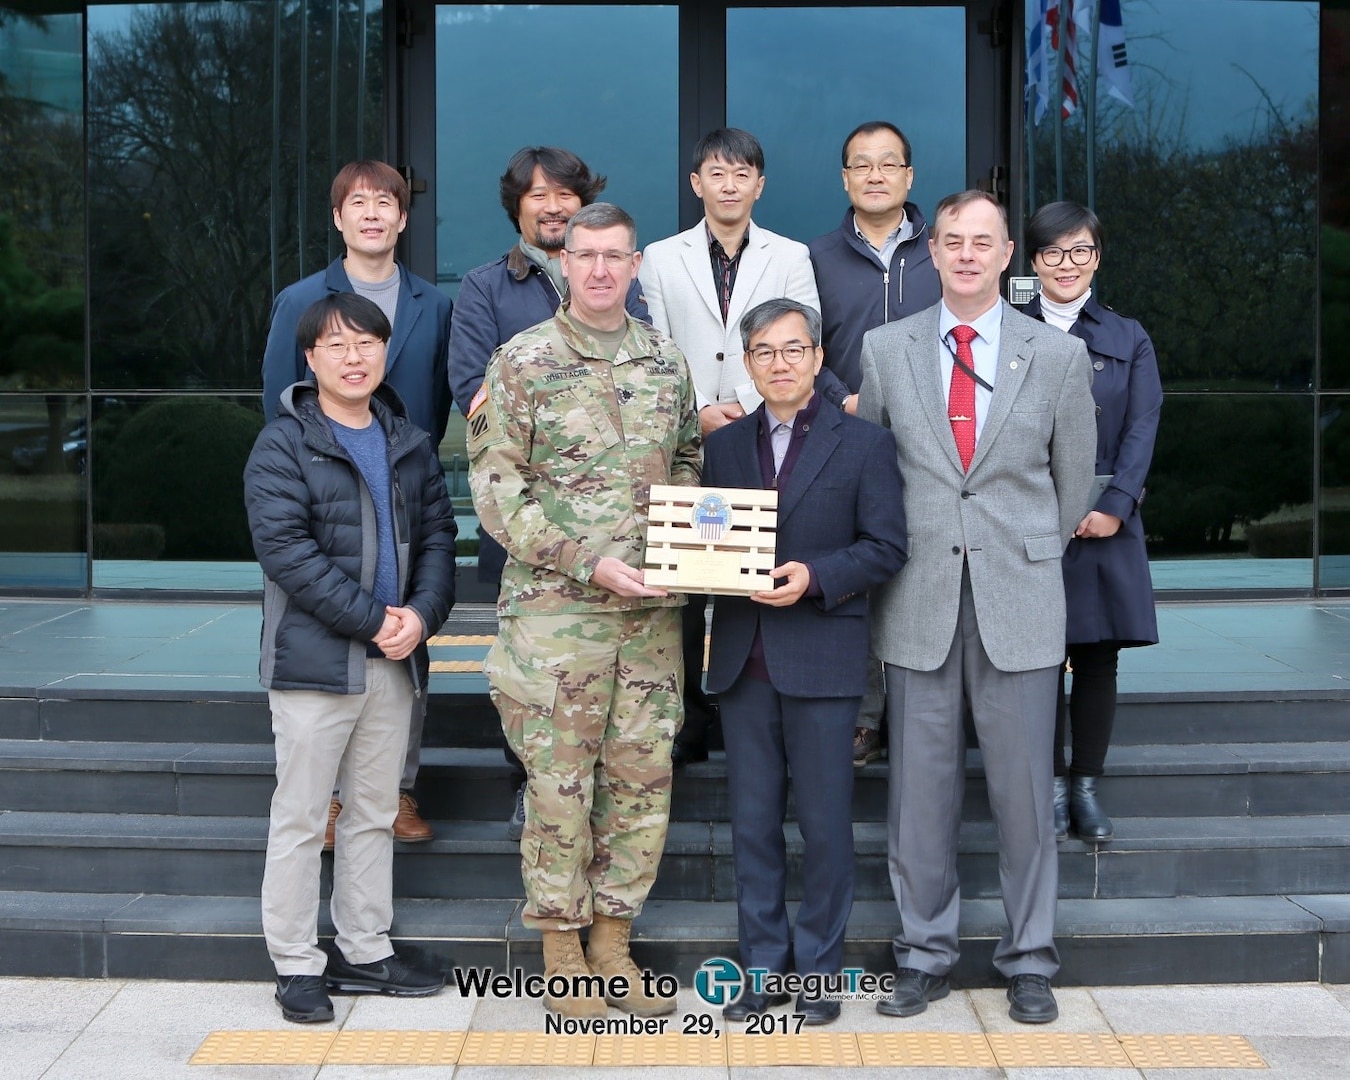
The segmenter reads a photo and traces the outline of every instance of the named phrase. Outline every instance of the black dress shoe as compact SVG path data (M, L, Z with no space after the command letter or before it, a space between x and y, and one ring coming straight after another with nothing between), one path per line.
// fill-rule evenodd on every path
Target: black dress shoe
M724 1007L722 1014L724 1019L730 1021L745 1021L750 1015L763 1013L772 1008L787 1004L792 1000L788 993L770 994L756 993L746 988L735 1001Z
M841 1006L839 1001L827 999L808 999L803 995L797 996L794 1014L804 1015L803 1025L808 1026L821 1026L832 1023L841 1016Z
M1070 818L1074 830L1084 841L1099 842L1110 840L1113 836L1112 823L1099 803L1096 788L1098 778L1087 776L1074 776L1070 784Z
M1009 1015L1015 1021L1032 1024L1047 1023L1056 1019L1058 1015L1057 1005L1047 977L1036 974L1019 974L1012 976L1007 992L1007 997L1010 1003Z
M675 741L672 748L672 768L678 770L689 764L708 761L708 751L705 743L696 743L691 741L687 743Z
M950 989L947 977L943 975L935 975L910 968L900 968L896 974L891 998L878 1001L876 1007L878 1012L888 1016L908 1017L920 1014L927 1008L928 1003L946 997Z

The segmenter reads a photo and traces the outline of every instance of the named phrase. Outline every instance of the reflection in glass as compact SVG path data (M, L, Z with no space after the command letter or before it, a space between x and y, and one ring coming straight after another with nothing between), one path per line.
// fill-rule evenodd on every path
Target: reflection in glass
M1319 548L1320 556L1320 588L1350 589L1350 396L1326 396L1321 399L1321 500Z
M86 528L88 452L88 425L82 396L22 394L0 396L0 522L0 584L7 588L84 589L87 583Z
M82 45L83 18L79 15L31 16L0 10L0 210L0 373L0 390L44 389L78 390L84 386L84 189Z
M325 265L337 252L327 187L341 163L379 152L383 144L383 16L381 0L308 0L292 3L254 2L141 4L89 8L90 303L93 383L100 388L256 388L272 298L279 289Z
M1310 588L1311 568L1313 522L1312 488L1313 410L1310 395L1169 394L1165 403L1143 510L1156 589L1259 588ZM1244 560L1239 567L1213 561L1221 557Z
M965 9L958 6L908 8L729 8L726 15L727 122L756 134L765 150L767 184L754 218L765 227L804 242L838 227L848 203L842 188L840 150L844 137L860 123L882 118L903 130L914 148L912 199L929 219L939 198L966 187Z
M610 180L600 199L622 205L636 220L640 247L677 231L678 184L685 182L677 164L678 74L678 10L675 6L493 5L442 4L436 10L437 144L437 283L454 297L465 272L500 257L518 239L498 200L498 181L511 154L525 145L558 145L572 151Z
M1164 387L1169 390L1302 390L1312 384L1316 342L1318 3L1196 0L1183 4L1126 3L1121 4L1127 74L1090 79L1091 36L1078 31L1072 115L1056 123L1065 95L1053 54L1043 68L1036 63L1035 4L1027 4L1029 41L1028 212L1058 197L1091 204L1103 221L1110 278L1102 283L1101 299L1145 323L1156 344ZM1039 124L1035 122L1040 92L1049 95ZM1089 192L1089 137L1095 174Z
M258 397L157 396L96 399L92 437L95 587L230 589L260 585L243 503L243 468L263 421ZM252 583L238 586L240 569Z
M1321 128L1323 169L1322 176L1322 229L1321 234L1322 334L1321 388L1327 389L1350 389L1350 172L1344 165L1350 158L1350 11L1325 9L1322 14L1322 67Z

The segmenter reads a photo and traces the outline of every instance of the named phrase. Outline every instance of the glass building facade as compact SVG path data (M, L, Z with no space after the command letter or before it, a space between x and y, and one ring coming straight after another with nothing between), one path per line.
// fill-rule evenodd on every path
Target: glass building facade
M496 197L506 157L523 144L567 145L609 178L606 196L634 213L643 244L695 224L702 210L688 187L689 152L704 131L725 123L753 130L765 145L767 183L755 220L804 241L836 227L847 206L839 171L840 140L859 121L884 117L904 128L914 147L913 195L926 215L947 192L973 185L995 190L1010 210L1015 240L1030 212L1056 197L1092 204L1106 229L1097 295L1144 324L1157 348L1166 397L1144 513L1157 589L1176 595L1317 595L1350 590L1350 40L1350 4L1296 0L1104 0L827 5L439 4L431 0L257 0L113 4L0 2L0 592L230 594L259 588L241 505L241 467L261 423L259 366L274 293L340 254L327 194L333 173L354 157L382 157L404 170L415 193L399 257L454 298L465 271L502 254L517 238ZM453 422L441 449L454 495L467 512L462 424ZM1011 271L1031 273L1020 250Z

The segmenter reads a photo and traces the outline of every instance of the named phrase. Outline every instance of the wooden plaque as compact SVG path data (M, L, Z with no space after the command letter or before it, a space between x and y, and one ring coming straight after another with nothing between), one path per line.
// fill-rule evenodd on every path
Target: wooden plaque
M776 490L690 487L652 485L644 562L646 584L674 591L728 595L746 595L774 588L770 572L776 564L775 551L778 494Z

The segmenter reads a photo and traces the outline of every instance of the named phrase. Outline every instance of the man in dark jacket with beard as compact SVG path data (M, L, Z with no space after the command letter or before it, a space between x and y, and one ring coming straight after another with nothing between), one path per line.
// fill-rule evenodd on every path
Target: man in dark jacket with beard
M296 334L314 380L296 383L280 395L279 415L260 432L245 470L245 497L254 548L265 576L260 673L269 694L275 740L277 787L273 798L261 899L264 935L277 973L277 999L285 1018L299 1023L333 1019L328 989L419 996L439 992L443 978L413 969L398 958L387 935L392 921L392 842L411 708L427 686L426 639L442 626L453 603L455 524L436 450L427 434L409 421L399 396L383 383L390 323L376 303L353 293L333 293L313 304L300 317ZM337 824L331 911L338 946L330 958L317 944L320 864L329 800L337 780L346 800Z

